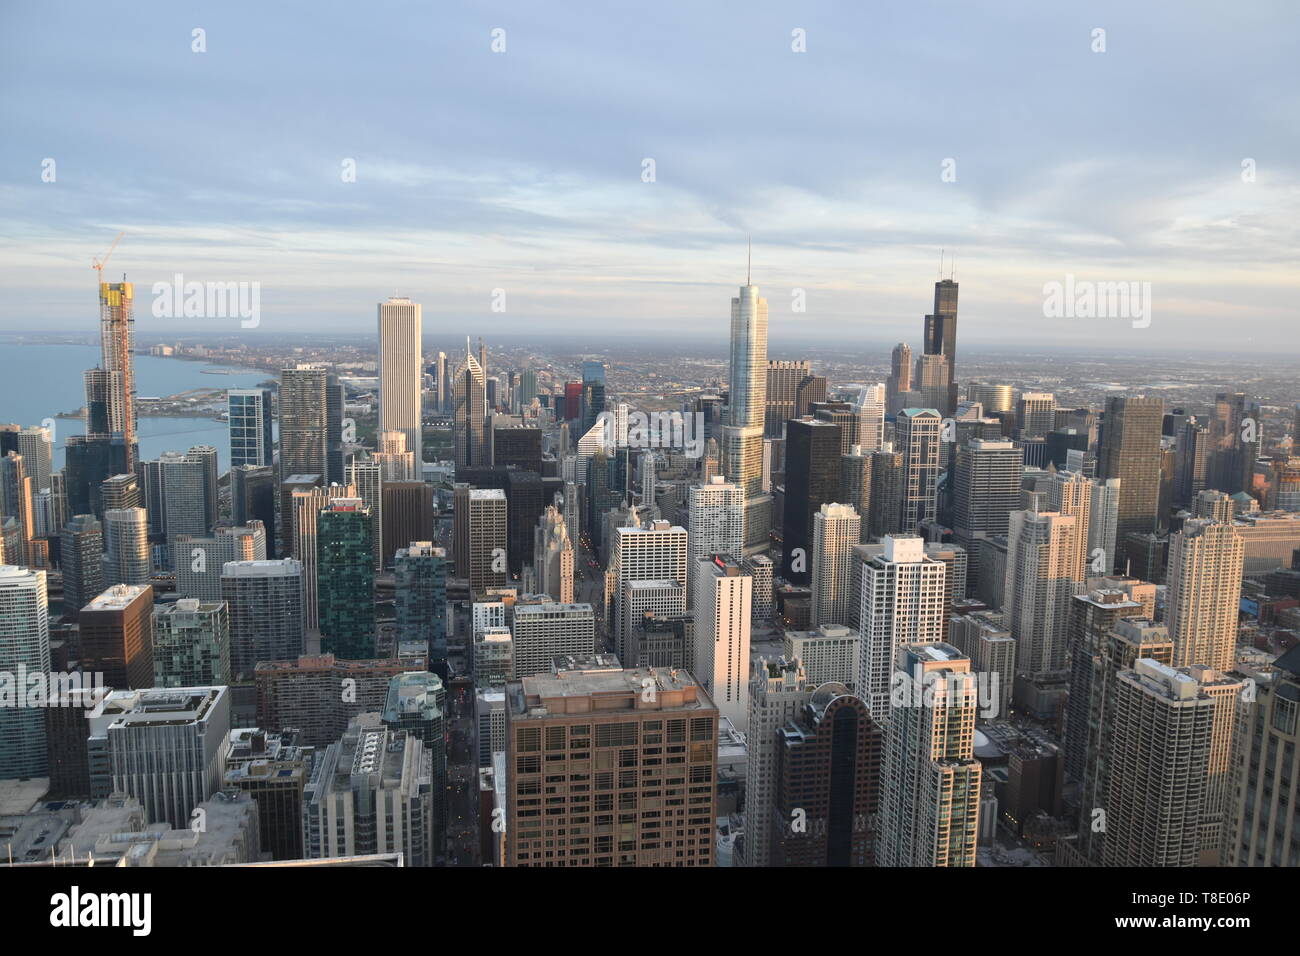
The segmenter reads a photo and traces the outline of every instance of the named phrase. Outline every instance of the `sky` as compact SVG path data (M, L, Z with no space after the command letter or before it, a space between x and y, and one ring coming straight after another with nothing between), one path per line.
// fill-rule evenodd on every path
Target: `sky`
M973 343L1296 351L1300 214L1300 22L1293 0L1246 2L798 2L375 2L139 3L0 5L0 330L96 329L93 262L125 231L104 275L136 282L138 334L373 332L376 303L395 292L422 302L426 334L498 337L518 333L726 340L730 298L743 281L752 236L752 280L769 301L772 336L859 345L919 340L942 260L961 285L959 340ZM180 274L187 281L258 283L259 325L242 330L238 319L154 316L152 285ZM1146 319L1049 314L1046 285L1071 281L1150 283Z

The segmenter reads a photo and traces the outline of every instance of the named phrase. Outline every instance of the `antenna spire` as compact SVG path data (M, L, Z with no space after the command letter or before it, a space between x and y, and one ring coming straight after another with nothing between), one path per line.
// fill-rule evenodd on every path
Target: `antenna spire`
M748 239L747 264L747 279L746 284L747 286L751 285L752 263L752 234Z

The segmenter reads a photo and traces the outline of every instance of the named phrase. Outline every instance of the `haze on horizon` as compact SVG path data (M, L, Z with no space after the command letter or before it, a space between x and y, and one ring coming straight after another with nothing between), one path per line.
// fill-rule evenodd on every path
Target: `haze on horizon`
M103 7L8 7L0 16L0 218L0 279L8 295L0 330L94 330L97 310L90 262L126 230L105 275L136 282L139 334L240 332L238 321L154 319L149 288L180 273L188 280L261 283L262 325L243 334L373 330L375 303L396 291L423 303L426 333L700 336L711 322L724 339L730 298L744 280L746 238L754 238L753 280L770 302L773 339L798 331L812 341L917 342L943 248L956 253L962 344L1103 344L1110 347L1293 351L1300 144L1293 108L1297 39L1291 7L1280 0L1235 7L1231 33L1208 2L1138 8L1107 2L1071 11L1024 1L991 6L924 3L857 9L834 3L682 5L610 9L600 4L467 6L231 3L218 9L184 9L150 0L116 12ZM1043 284L1066 279L1151 282L1154 320L1144 329L1121 319L1045 319ZM506 312L491 311L493 289L506 290ZM194 28L205 30L206 53L192 52ZM56 181L42 182L43 159L56 161ZM793 30L804 30L807 52L792 52ZM491 51L495 28L505 29L506 51ZM805 290L806 313L791 311L795 290ZM1094 52L1094 28L1106 30L1106 52ZM941 180L945 159L955 160L956 181ZM654 159L654 182L643 182L644 159ZM355 183L340 174L354 160Z

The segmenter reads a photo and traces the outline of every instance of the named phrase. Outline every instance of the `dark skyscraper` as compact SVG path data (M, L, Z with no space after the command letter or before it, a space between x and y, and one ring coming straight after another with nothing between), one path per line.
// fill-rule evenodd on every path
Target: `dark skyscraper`
M835 502L839 494L841 445L840 426L820 420L796 419L786 424L786 457L783 535L783 576L792 583L806 585L810 582L812 545L813 517L823 504Z
M1127 535L1154 533L1158 527L1161 472L1161 435L1164 403L1158 398L1137 398L1109 397L1107 401L1100 439L1098 470L1102 479L1120 478L1116 539L1118 553L1114 558L1114 569L1123 571L1128 554Z
M236 526L246 525L250 520L259 520L264 524L268 556L274 556L277 538L277 529L275 519L275 482L272 468L268 466L238 465L231 468L229 475L230 482L232 523Z
M958 299L958 284L950 278L935 283L934 312L924 317L924 355L943 355L946 360L946 373L948 388L948 404L944 413L949 414L955 409L957 396L955 371L956 363L956 342Z
M299 365L282 370L279 392L279 472L282 481L290 475L306 474L327 476L327 372L322 366Z
M322 652L334 654L343 659L366 659L374 657L375 629L373 540L370 528L371 515L360 498L340 498L330 501L317 518L317 593Z

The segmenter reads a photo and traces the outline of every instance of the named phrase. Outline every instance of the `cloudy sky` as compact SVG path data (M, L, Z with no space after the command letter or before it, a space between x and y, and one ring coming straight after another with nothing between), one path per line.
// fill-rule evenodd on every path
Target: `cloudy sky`
M138 328L240 332L237 319L181 322L151 316L149 286L161 279L261 283L261 331L372 330L375 302L397 290L422 302L429 334L537 332L725 338L729 298L744 278L746 237L753 235L753 280L770 301L773 335L868 343L918 339L943 249L956 253L964 342L1106 343L1118 348L1300 346L1296 310L1300 208L1300 32L1293 0L1227 3L853 2L376 2L138 3L6 4L0 11L0 279L6 294L0 329L95 328L92 261L125 229L107 273L137 282ZM1044 283L1074 280L1151 282L1151 321L1044 317ZM492 312L493 289L505 289L505 313ZM801 288L807 311L791 308Z

